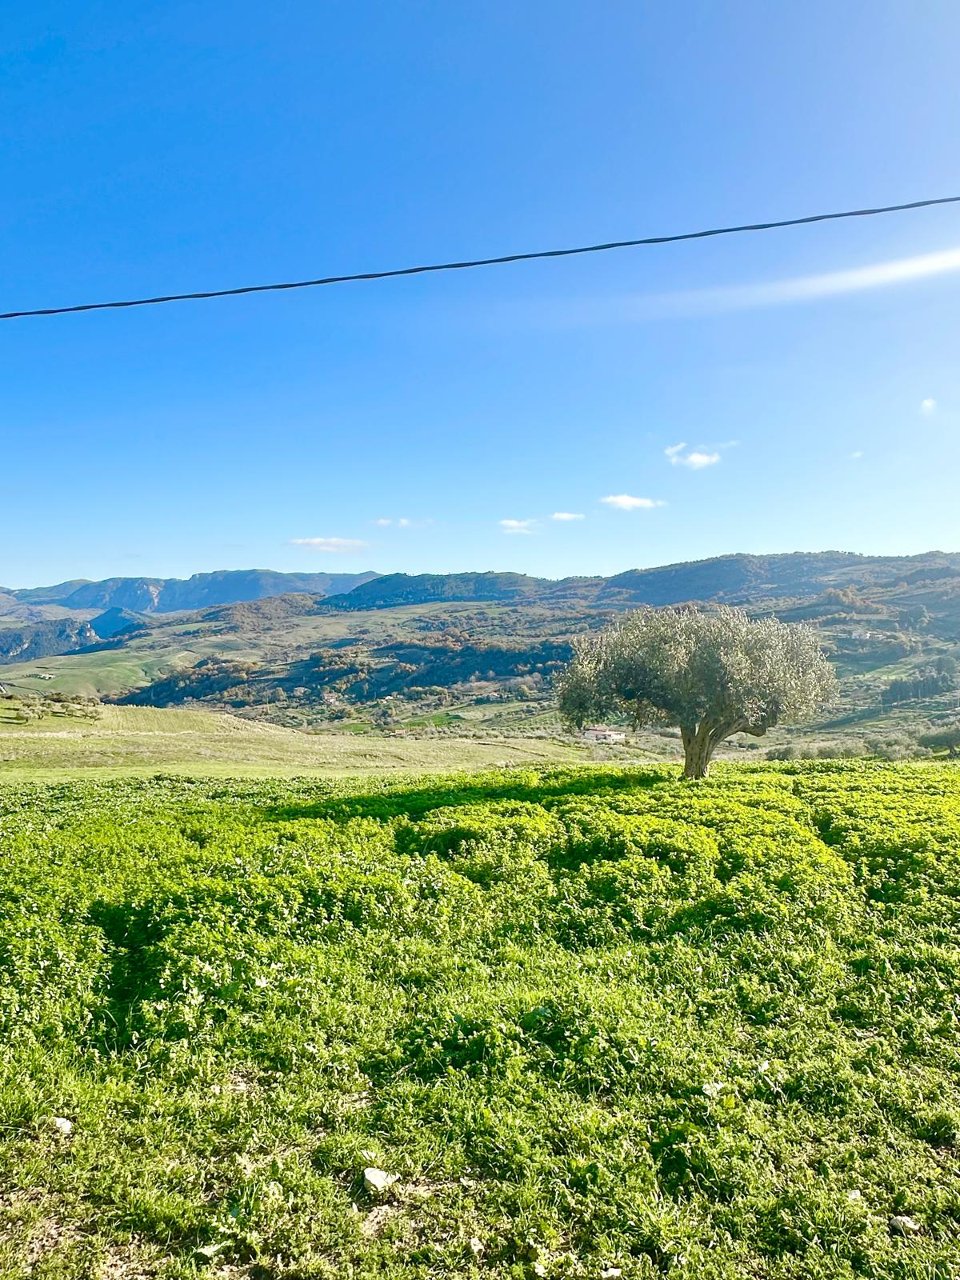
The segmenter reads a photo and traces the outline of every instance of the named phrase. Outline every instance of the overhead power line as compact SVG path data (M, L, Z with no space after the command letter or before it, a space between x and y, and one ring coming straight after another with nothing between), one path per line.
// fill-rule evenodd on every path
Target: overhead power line
M845 219L868 217L956 203L960 203L959 195L885 206L810 215L788 219L720 227L689 232L614 241L581 246L516 253L484 258L428 264L400 268L273 283L54 307L30 309L0 313L0 320L6 320L158 305L175 302L193 301L387 279L589 254L646 246L652 246L750 232L757 232Z

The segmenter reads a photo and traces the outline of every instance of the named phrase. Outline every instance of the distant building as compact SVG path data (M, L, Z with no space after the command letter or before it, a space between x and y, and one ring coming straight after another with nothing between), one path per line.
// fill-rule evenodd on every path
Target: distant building
M583 730L583 738L590 741L612 743L621 743L626 741L626 733L601 726L591 726Z

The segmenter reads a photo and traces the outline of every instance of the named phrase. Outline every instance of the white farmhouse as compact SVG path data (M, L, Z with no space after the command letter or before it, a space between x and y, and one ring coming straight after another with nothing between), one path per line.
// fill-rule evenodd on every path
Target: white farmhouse
M585 740L597 742L614 743L621 743L626 741L626 732L615 730L602 726L591 726L584 729L582 735Z

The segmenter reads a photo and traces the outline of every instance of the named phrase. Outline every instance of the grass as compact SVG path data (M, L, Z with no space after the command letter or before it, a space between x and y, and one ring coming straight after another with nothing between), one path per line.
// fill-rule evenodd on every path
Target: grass
M709 783L681 784L667 767L532 768L406 781L104 779L0 787L0 1273L5 1279L308 1280L332 1277L694 1277L698 1280L955 1277L960 1267L960 772L948 766L855 763L719 768ZM396 1179L379 1192L363 1176L372 1166Z
M557 763L590 760L590 752L578 742L514 736L411 738L365 733L335 732L308 734L207 711L104 706L96 721L53 716L25 725L4 719L0 702L0 782L27 778L52 780L73 778L79 773L103 777L147 776L158 771L198 776L247 777L317 775L333 777L387 772L402 773L437 772L454 768L488 768L498 764Z

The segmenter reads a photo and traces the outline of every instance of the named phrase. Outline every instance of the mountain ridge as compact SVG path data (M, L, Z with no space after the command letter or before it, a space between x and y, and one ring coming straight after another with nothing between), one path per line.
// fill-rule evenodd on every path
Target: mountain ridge
M547 579L511 572L476 572L410 575L401 573L379 575L345 593L326 597L323 608L356 611L435 602L565 602L617 606L661 606L700 602L749 603L758 599L812 597L829 588L845 589L895 583L910 574L915 581L938 580L960 577L960 553L929 552L907 557L868 556L850 552L828 551L769 554L733 553L706 559L625 571L616 575Z
M300 592L323 596L343 593L378 576L371 571L352 574L326 573L287 573L271 570L254 569L250 570L224 570L194 574L189 579L137 577L117 577L96 581L77 579L47 587L14 589L0 588L0 595L16 600L20 605L54 605L79 611L118 609L147 614L182 612Z
M192 612L296 595L316 597L324 609L360 611L442 602L573 603L615 607L660 606L699 602L749 603L760 599L812 597L827 589L858 589L903 581L948 583L960 577L960 554L932 551L910 556L874 556L838 551L761 554L735 553L612 574L543 578L512 571L470 571L446 574L302 573L267 570L226 570L194 574L189 579L117 577L96 581L76 579L47 587L0 589L0 617L44 621L51 612L95 615L113 610L144 616Z

